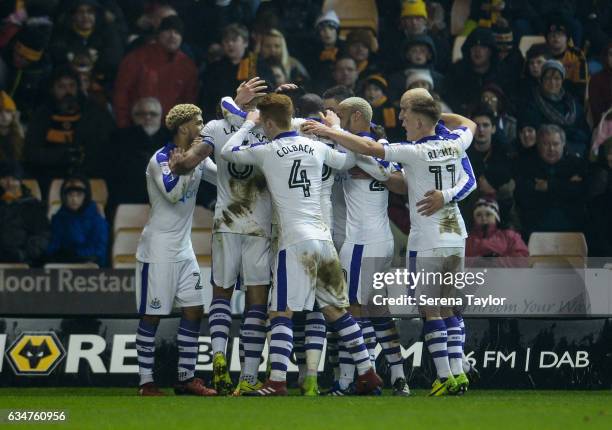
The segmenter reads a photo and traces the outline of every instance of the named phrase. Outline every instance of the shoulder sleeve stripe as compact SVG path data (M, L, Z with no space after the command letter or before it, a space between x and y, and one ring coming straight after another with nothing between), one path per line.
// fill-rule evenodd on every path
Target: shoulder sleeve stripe
M246 119L247 113L238 108L234 105L224 100L223 102L222 100L222 107L231 113L239 116Z
M457 201L461 199L461 197L470 192L475 183L475 177L468 157L464 156L461 161L462 166L469 179L462 189L460 190L452 200Z

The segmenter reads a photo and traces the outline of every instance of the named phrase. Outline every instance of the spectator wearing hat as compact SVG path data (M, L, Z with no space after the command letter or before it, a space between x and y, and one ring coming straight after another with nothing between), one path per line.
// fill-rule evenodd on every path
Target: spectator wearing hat
M36 265L41 264L41 259L47 247L49 238L49 225L44 204L32 196L31 191L22 183L23 171L19 163L12 161L1 161L0 166L0 262L21 263Z
M406 0L402 4L399 27L399 34L390 33L382 45L387 47L385 58L397 58L397 53L400 52L406 40L413 37L426 35L431 37L437 54L434 61L435 69L441 73L445 73L450 63L451 55L451 47L448 36L443 33L434 33L429 30L428 15L427 7L424 0ZM396 70L402 66L403 61L400 57L398 64L392 65L391 68Z
M535 44L530 47L526 53L526 57L518 86L518 91L509 94L516 107L523 105L531 99L533 91L539 87L542 67L545 62L553 56L547 44L543 43L541 44Z
M552 57L562 63L565 69L565 79L572 84L569 88L578 100L584 100L586 93L586 86L589 79L589 73L585 55L583 51L574 46L570 35L569 24L567 20L561 16L557 15L550 18L547 24L545 33L547 45L551 51Z
M380 72L380 68L377 64L374 54L378 49L378 43L374 34L369 29L357 29L352 31L347 35L345 48L347 55L355 60L359 74L359 79L364 79L374 73Z
M198 71L194 62L180 50L183 32L183 24L178 16L170 16L161 21L156 41L150 44L142 46L127 54L121 63L115 82L113 105L118 126L122 129L131 125L130 111L135 101L143 97L156 97L162 104L162 115L166 114L173 105L184 103L195 103L198 95Z
M46 189L51 179L79 172L98 178L106 178L108 171L114 169L110 165L107 155L111 135L115 128L113 119L108 111L99 107L92 101L84 97L79 88L79 76L67 66L55 70L51 78L49 91L50 97L36 110L27 128L25 149L26 159L33 174L39 180L42 189Z
M590 166L588 182L588 209L587 237L589 245L589 255L601 257L609 257L612 253L612 222L610 222L610 215L612 212L612 137L610 137L602 143L596 163Z
M249 41L249 32L246 27L240 24L232 23L223 28L221 44L223 52L221 59L208 65L203 75L202 82L202 91L199 97L200 105L204 107L203 115L208 119L215 119L217 107L222 97L233 94L240 83L258 75L258 62L257 54L248 51Z
M581 231L584 227L584 214L587 192L586 179L586 163L584 159L575 156L566 152L566 136L562 128L556 125L546 124L538 128L537 139L537 156L530 159L515 172L516 188L515 197L519 211L524 238L528 238L530 233L534 231Z
M524 67L524 61L523 56L514 40L512 29L504 18L500 18L497 23L492 26L492 31L496 44L498 55L498 67L501 82L504 82L505 88L508 94L514 94L518 89L521 73Z
M344 42L338 38L338 33L340 22L335 10L329 10L318 17L315 23L315 33L310 43L305 44L300 51L302 55L300 58L311 74L313 80L330 79L334 64L340 52L344 50Z
M444 87L444 76L435 70L434 66L436 59L436 49L432 38L428 35L420 35L411 37L405 40L401 50L404 60L399 69L390 75L391 98L394 100L399 100L405 90L406 77L415 70L421 70L428 71L434 82L434 87L440 89Z
M447 79L449 83L447 94L449 103L455 112L462 113L468 113L470 108L478 103L482 87L488 83L495 83L504 88L504 84L501 80L498 71L498 58L496 41L491 30L486 28L478 27L470 33L462 47L463 58L451 66Z
M97 0L74 0L64 20L57 28L49 48L54 65L62 65L69 62L68 53L84 47L91 51L95 62L95 69L104 82L112 82L124 51L124 44L118 27L113 23L109 24L105 19L105 11Z
M0 161L8 160L19 161L23 160L24 131L20 121L20 116L15 104L11 97L4 91L0 91Z
M476 203L473 212L473 220L471 229L466 242L466 257L528 257L529 254L528 249L520 234L513 230L500 228L501 220L499 207L497 201L493 198L480 198Z
M91 262L103 267L107 266L108 259L107 255L109 234L107 221L100 215L96 203L92 201L89 181L86 177L74 176L64 180L60 191L61 197L61 207L53 216L51 222L51 238L47 251L48 259L54 262L77 263Z
M405 84L404 91L416 88L425 88L439 104L443 113L452 113L451 109L446 102L442 100L435 87L435 83L432 77L431 71L426 69L408 69Z
M536 140L537 128L534 122L528 119L524 119L522 122L518 123L516 139L511 144L509 150L509 156L514 160L513 163L514 164L513 171L517 171L529 158L536 156Z
M394 142L405 140L405 134L398 119L398 112L388 97L388 83L381 74L375 74L367 77L364 81L362 87L362 95L371 105L373 114L372 121L374 124L383 126L388 140Z
M558 60L548 60L543 64L540 80L540 86L532 92L532 97L523 112L523 117L535 123L538 127L543 124L555 124L563 128L567 139L567 150L571 153L585 157L590 139L590 131L586 122L584 111L582 106L571 93L563 88L563 82L566 76L564 67Z
M589 83L588 98L594 126L597 126L602 119L602 115L612 107L612 38L600 55L603 66L603 70L598 73L593 75Z
M516 136L517 119L509 113L509 101L504 91L497 85L493 83L489 83L484 86L481 93L481 102L488 106L496 117L495 125L497 133L502 135L504 142L511 142L515 140Z
M50 75L52 68L48 57L45 52L51 33L51 24L28 24L23 27L13 39L8 48L4 50L0 59L0 85L15 102L20 109L23 121L28 121L33 111L38 105L43 94L44 84Z

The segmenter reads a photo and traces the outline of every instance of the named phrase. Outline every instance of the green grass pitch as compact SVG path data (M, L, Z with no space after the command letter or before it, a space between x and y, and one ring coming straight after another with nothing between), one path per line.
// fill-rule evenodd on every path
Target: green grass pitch
M463 397L428 398L425 391L417 390L411 398L379 397L303 398L296 395L283 398L201 398L168 396L163 398L138 398L134 389L114 388L29 388L25 389L0 389L0 410L6 416L7 410L65 410L68 414L67 422L54 424L0 424L1 428L32 429L48 428L77 429L176 429L180 430L195 429L291 430L310 429L392 429L510 429L514 430L533 429L612 429L612 391L509 391L473 390Z

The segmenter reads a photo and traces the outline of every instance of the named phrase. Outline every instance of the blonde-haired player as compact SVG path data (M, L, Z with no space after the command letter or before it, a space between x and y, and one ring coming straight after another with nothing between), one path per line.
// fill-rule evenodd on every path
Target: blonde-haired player
M174 306L181 308L182 314L178 330L177 341L179 351L178 370L178 381L174 388L177 395L215 396L215 391L205 387L202 380L194 377L204 300L203 288L200 278L200 271L192 246L190 235L197 191L207 163L213 163L207 159L191 172L178 176L173 175L169 167L169 160L173 150L186 150L199 141L203 123L201 110L193 104L180 104L173 107L166 116L165 122L172 135L172 140L152 156L146 170L147 189L151 206L149 219L143 231L137 248L136 287L136 300L138 312L141 316L137 332L136 341L140 381L138 394L144 396L159 396L163 394L154 383L153 376L155 345L155 335L161 316L170 314ZM207 155L211 153L212 148L200 147Z

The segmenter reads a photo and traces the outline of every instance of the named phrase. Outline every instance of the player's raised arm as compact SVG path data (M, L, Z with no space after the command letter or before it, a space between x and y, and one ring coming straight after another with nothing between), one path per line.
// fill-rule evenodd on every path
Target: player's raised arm
M457 138L464 150L467 150L471 143L476 131L476 124L470 119L457 114L446 113L442 113L440 118L444 123L445 127L449 129L451 132L450 136Z
M374 156L380 158L384 158L385 152L382 144L367 138L355 135L336 128L329 127L318 122L309 120L302 125L302 131L305 133L309 133L329 138L349 150L359 154Z
M246 139L247 135L259 122L259 112L253 111L248 113L246 120L240 129L234 134L223 148L221 152L221 155L226 161L244 164L258 165L259 159L257 155L258 150L266 144L260 143L242 146L242 142Z

